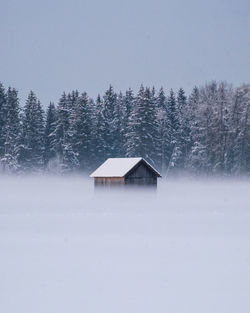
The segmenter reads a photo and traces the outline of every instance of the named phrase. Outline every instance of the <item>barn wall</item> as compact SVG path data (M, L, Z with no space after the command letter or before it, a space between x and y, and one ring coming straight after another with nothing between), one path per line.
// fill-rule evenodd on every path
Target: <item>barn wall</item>
M124 178L122 177L96 177L95 180L95 186L115 186L124 185Z
M156 186L157 184L157 179L156 177L148 178L138 177L134 177L136 178L126 178L125 181L125 185L134 185L151 186Z

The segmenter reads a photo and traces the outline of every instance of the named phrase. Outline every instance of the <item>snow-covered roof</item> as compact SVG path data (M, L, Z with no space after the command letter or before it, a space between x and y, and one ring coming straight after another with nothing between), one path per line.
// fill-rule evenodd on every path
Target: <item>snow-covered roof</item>
M110 158L108 159L89 176L91 177L123 177L135 166L144 158L138 157L134 157L136 158ZM153 171L155 171L160 177L160 174L150 165L144 160Z

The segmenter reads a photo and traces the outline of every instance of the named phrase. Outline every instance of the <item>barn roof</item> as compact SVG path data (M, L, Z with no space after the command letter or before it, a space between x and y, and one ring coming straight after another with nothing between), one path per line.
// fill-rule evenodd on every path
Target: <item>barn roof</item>
M138 163L142 161L145 162L148 167L160 178L160 174L147 162L142 158L141 157L137 157L135 158L110 158L108 159L89 176L92 177L123 177L135 167Z

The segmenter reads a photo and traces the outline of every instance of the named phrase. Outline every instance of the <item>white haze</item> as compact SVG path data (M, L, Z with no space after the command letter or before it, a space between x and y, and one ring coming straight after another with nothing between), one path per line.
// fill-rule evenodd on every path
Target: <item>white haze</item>
M45 177L13 178L1 177L0 185L0 312L7 313L179 313L250 313L250 189L248 180L229 181L183 180L161 181L156 192L143 191L133 192L110 192L104 193L94 192L93 181L79 177L49 178Z

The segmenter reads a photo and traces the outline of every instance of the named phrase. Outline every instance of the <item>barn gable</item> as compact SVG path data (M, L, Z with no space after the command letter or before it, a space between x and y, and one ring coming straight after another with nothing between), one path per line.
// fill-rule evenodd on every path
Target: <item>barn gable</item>
M141 161L125 175L125 184L128 185L144 185L142 186L149 185L156 185L157 181L157 177L159 177L159 174L153 169L143 160L142 159Z
M142 158L141 159L132 169L131 167L130 171L125 175L126 179L128 177L152 177L156 176L157 177L161 177L160 173L156 170L147 162Z

